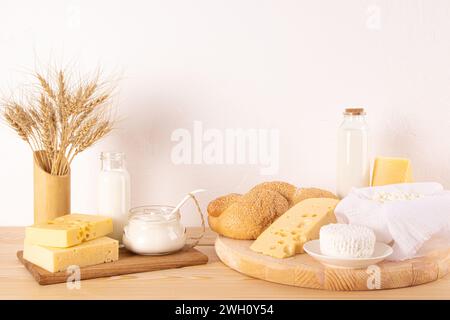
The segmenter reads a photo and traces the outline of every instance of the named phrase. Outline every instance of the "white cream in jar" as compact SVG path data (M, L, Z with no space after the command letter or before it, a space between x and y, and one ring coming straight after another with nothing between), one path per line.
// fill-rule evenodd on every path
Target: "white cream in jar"
M186 228L181 224L180 217L180 212L171 213L175 207L169 206L152 205L134 208L130 210L130 217L128 223L124 228L123 243L127 249L135 253L143 255L159 255L171 253L182 249L186 243Z

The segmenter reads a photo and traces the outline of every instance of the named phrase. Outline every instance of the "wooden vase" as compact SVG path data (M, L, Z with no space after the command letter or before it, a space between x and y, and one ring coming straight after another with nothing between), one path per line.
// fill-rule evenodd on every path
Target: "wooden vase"
M44 151L37 151L34 155L34 224L43 223L63 215L70 214L71 210L71 183L70 172L64 176L52 175L45 170L37 160L38 153L42 153Z

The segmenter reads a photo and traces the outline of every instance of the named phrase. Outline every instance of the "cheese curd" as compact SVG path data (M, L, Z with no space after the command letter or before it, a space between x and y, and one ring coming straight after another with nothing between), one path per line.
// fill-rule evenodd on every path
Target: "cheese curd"
M322 254L332 257L345 258L366 258L371 257L374 251L376 240L374 232L370 229L364 226L343 224L328 224L320 228L320 249Z

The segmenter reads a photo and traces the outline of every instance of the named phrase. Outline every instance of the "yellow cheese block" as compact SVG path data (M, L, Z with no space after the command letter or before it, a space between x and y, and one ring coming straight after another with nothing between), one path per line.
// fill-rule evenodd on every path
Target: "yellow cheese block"
M376 157L374 164L372 182L372 186L380 186L390 184L404 183L413 182L412 175L412 171L411 164L410 160L401 158Z
M277 258L287 258L299 253L303 253L303 244L309 240L318 239L321 226L336 222L336 218L334 214L334 209L340 200L328 198L311 198L300 202L287 211L270 225L253 243L250 248L253 251Z
M119 246L118 241L107 237L102 237L97 239L80 244L80 245L68 248L60 248L41 246L30 243L25 239L23 257L28 261L50 272L57 272L66 270L69 266L74 265L81 267L99 264L118 260Z
M110 234L113 230L113 226L112 219L110 218L95 215L71 214L56 218L45 223L34 225L26 228L25 237L27 242L38 245L54 247L65 248L73 246L89 240L95 239Z

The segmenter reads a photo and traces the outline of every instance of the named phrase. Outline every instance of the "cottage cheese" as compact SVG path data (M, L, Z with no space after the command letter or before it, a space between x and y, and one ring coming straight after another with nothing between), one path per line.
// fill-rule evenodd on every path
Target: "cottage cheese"
M348 258L367 258L373 255L376 239L374 232L370 229L364 226L343 224L328 224L320 228L320 249L322 254L333 257Z

